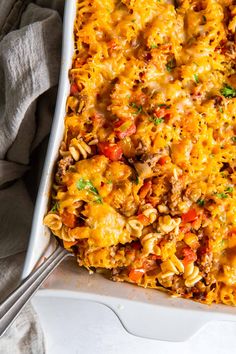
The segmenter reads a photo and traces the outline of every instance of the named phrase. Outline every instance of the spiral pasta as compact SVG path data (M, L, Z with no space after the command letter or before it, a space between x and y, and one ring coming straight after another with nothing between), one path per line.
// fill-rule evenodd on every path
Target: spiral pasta
M198 281L202 279L202 277L199 272L199 268L196 266L194 266L194 263L190 263L185 267L184 272L185 284L187 287L191 287L195 285Z

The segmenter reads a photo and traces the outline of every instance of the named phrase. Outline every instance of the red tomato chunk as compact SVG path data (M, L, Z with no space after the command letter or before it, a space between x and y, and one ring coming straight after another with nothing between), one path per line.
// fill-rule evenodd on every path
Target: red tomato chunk
M102 142L104 143L99 143L99 151L108 158L112 161L117 161L121 159L123 154L122 149L118 144L109 143L107 142Z
M195 221L198 217L197 213L195 209L190 209L189 211L181 216L182 220L183 223L187 223Z
M114 131L116 135L119 139L123 139L126 137L133 135L136 131L136 127L134 123L131 120L125 121L120 120L116 122L114 126Z
M129 276L130 280L134 281L132 282L137 282L141 280L142 277L145 272L144 269L133 269L129 272Z

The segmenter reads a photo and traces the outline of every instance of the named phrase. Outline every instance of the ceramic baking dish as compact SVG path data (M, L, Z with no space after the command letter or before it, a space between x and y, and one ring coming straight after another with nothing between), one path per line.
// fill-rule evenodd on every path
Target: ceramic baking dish
M131 284L113 282L105 278L100 274L89 275L87 271L78 267L74 261L69 261L57 270L57 280L48 280L46 288L41 290L42 294L52 295L72 297L99 302L111 308L117 315L127 330L135 335L162 340L182 341L188 338L210 320L236 320L236 308L217 305L207 306L188 300L170 297L168 294L154 290L140 288ZM63 40L62 61L57 103L43 172L35 209L29 245L22 278L26 278L37 265L40 259L53 249L52 237L48 228L44 226L42 220L47 211L53 171L58 155L59 146L63 136L66 101L69 91L68 72L71 66L74 47L73 36L73 30L76 11L76 0L67 0L65 6Z

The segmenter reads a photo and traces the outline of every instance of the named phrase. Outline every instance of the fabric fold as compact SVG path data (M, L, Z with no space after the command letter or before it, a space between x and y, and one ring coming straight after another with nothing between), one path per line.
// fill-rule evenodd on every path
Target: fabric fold
M49 1L45 0L38 1L22 0L0 0L0 142L0 280L0 301L4 299L18 284L30 233L33 211L33 201L37 190L40 171L45 153L45 142L51 126L55 103L60 64L62 23L60 15L56 10L62 11L64 0ZM17 353L29 353L40 354L45 353L45 348L43 334L36 314L29 304L0 341L0 353L8 354Z

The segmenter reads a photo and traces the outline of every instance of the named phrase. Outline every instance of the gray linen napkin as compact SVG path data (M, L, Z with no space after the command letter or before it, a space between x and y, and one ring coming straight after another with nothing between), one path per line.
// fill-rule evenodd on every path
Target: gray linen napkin
M0 0L0 300L4 299L17 285L21 271L29 236L35 195L39 178L39 172L45 152L45 146L41 148L49 132L54 109L60 62L61 32L62 28L60 15L63 11L64 0L38 0L34 1L24 0ZM43 335L34 310L29 304L5 335L0 341L0 353L8 354L13 353L36 354L45 352Z

